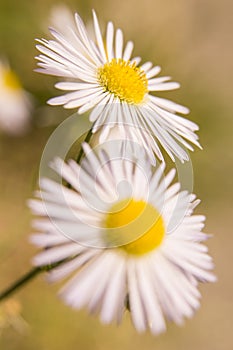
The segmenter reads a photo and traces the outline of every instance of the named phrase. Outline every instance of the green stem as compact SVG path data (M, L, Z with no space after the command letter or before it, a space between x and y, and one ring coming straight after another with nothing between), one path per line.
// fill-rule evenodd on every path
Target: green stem
M92 134L92 127L87 134L84 140L84 142L88 142L87 143L90 141ZM78 164L79 164L84 153L82 146L78 155L77 160L76 160Z
M13 292L17 290L38 275L38 274L42 272L49 271L65 262L65 261L69 261L71 259L67 259L48 265L40 266L32 268L32 269L23 276L16 281L9 287L7 289L0 293L0 301L2 301L12 294ZM89 142L92 135L92 127L87 134L84 140L84 142ZM77 158L77 163L80 163L82 157L84 153L82 146L81 148ZM68 186L69 188L69 183Z
M14 291L18 289L37 275L42 272L49 271L58 266L64 262L64 260L48 265L40 266L32 268L30 271L16 281L9 287L1 293L0 294L0 301L4 300L6 298L11 295Z

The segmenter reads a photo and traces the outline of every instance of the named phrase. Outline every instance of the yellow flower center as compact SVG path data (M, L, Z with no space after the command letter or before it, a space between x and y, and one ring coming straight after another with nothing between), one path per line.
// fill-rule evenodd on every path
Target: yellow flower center
M146 93L148 92L148 81L145 72L141 69L137 67L135 63L131 63L130 61L125 61L122 59L114 59L99 68L97 73L99 82L104 88L106 92L107 91L113 94L121 100L119 101L124 101L130 104L138 104L142 102Z
M17 90L21 88L21 85L18 78L14 72L9 69L4 69L3 74L3 82L6 87L13 90Z
M163 219L159 213L152 205L141 200L136 202L134 199L125 199L113 205L106 217L104 225L107 229L103 237L107 245L116 246L121 249L132 255L136 255L140 256L153 250L161 244L165 234L165 229Z

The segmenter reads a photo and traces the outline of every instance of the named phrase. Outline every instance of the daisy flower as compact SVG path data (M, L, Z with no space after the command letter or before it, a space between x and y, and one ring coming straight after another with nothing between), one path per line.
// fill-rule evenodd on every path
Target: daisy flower
M11 69L8 64L0 61L0 129L4 132L11 135L17 136L25 134L29 130L30 124L30 115L32 107L31 98L30 100L29 94L24 91L17 76Z
M200 304L199 299L198 282L215 282L215 277L212 273L213 263L206 246L202 244L209 236L202 232L204 219L203 215L193 215L193 210L199 202L194 195L184 191L179 191L179 183L171 184L175 175L174 169L164 176L164 163L155 171L144 158L135 159L122 149L110 147L108 153L100 148L98 152L93 152L88 145L84 143L83 147L86 155L80 166L72 159L67 164L60 159L54 160L52 167L72 188L67 188L58 181L46 178L40 180L40 191L36 193L37 198L28 202L33 214L37 216L32 223L36 232L31 237L31 241L44 250L34 257L33 263L38 267L63 261L59 266L50 271L49 277L52 282L71 277L60 292L65 302L75 309L87 308L89 312L99 314L102 323L121 322L124 311L128 308L134 325L138 332L143 332L148 329L154 334L165 332L167 319L181 325L185 317L191 317Z
M50 29L54 40L38 40L37 48L41 53L37 58L39 67L37 71L43 73L67 79L54 85L59 89L68 93L51 99L47 102L52 105L62 105L66 108L78 108L79 115L91 109L90 120L93 124L93 133L101 128L103 141L111 127L117 124L124 130L124 125L136 126L138 130L138 138L143 145L149 142L149 150L152 150L159 159L164 160L159 145L160 144L174 161L177 156L181 161L188 160L188 155L184 148L193 150L192 143L200 147L195 131L199 129L196 124L180 116L179 114L188 114L189 110L185 107L163 98L154 95L153 92L177 89L180 85L176 82L171 82L169 77L157 77L161 70L160 66L154 66L150 61L139 66L141 57L132 58L133 42L129 40L124 46L123 33L121 29L114 30L113 22L108 22L105 37L102 36L97 17L93 10L94 29L96 40L92 39L83 22L76 12L75 16L76 28L70 23L70 35L67 35L67 26L63 34L54 29ZM144 131L148 131L146 136Z

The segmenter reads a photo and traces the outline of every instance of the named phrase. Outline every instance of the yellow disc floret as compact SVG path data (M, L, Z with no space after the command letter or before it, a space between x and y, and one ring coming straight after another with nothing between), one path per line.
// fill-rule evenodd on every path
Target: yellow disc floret
M134 199L125 199L114 204L107 215L104 224L106 231L104 235L104 239L107 245L112 246L118 246L118 248L123 250L132 255L142 255L155 249L161 244L165 234L165 229L163 220L161 216L154 206L141 200L136 202Z
M120 101L124 101L130 104L138 104L142 102L146 93L148 92L148 81L146 75L144 71L138 67L136 67L136 64L129 61L125 61L122 59L113 59L109 62L108 62L103 66L99 68L97 74L100 85L104 87L105 91L107 91L115 95L115 97L118 97Z

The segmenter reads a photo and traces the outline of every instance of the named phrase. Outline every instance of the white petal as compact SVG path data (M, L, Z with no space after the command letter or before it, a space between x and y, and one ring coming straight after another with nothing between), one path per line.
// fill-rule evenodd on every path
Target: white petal
M128 41L125 48L123 55L123 60L126 61L130 60L130 56L131 57L134 45L132 41Z
M49 283L50 282L55 282L60 280L71 274L73 271L77 270L88 262L95 256L97 255L99 251L94 249L90 249L85 251L84 247L83 250L77 257L72 259L72 260L61 265L50 271L48 278Z
M38 234L33 234L29 237L30 241L31 242L36 245L42 247L47 247L57 245L63 243L67 243L68 241L67 237L64 236L60 234L44 233L36 233Z
M99 104L100 102L100 105L105 102L105 98L107 95L107 94L102 92L102 93L96 95L90 99L90 102L86 101L85 100L85 104L80 108L79 107L78 113L81 114L86 112L91 109L95 106ZM96 107L99 108L99 106Z
M117 59L122 58L123 44L123 34L122 30L118 29L117 29L116 33L115 48L115 58Z
M96 89L96 92L94 92L91 94L85 94L87 95L81 98L74 98L73 100L69 100L65 105L64 103L64 107L68 109L76 108L83 105L91 102L92 103L96 98L100 99L99 98L103 99L104 97L102 90L103 89ZM79 113L81 113L80 110Z
M107 29L106 38L106 42L107 50L108 60L110 61L112 60L114 56L113 49L113 45L114 31L114 27L112 22L108 22Z
M149 91L164 91L178 89L180 86L180 84L176 82L170 82L168 83L163 83L150 86L150 84L148 87Z
M139 283L138 278L136 271L135 261L133 259L129 259L128 262L127 270L128 274L128 284L129 296L130 310L133 323L138 332L144 332L146 329L146 321L143 309L143 305L140 294L138 284Z
M103 62L106 62L107 60L106 54L105 50L101 33L97 17L95 12L93 9L93 17L95 30L96 38L100 52L102 56Z
M88 265L84 266L82 270L75 275L62 289L60 293L68 304L75 308L79 309L88 303L91 298L96 287L99 283L103 286L106 284L105 279L103 275L103 269L105 270L108 278L110 270L109 267L112 267L112 263L111 254L105 251L105 254L101 254L91 261Z
M138 279L140 280L139 287L141 291L142 298L143 298L147 316L147 322L150 329L153 334L158 334L166 330L166 326L160 305L159 304L154 288L151 282L151 278L146 261L141 260L137 262Z
M147 62L145 63L140 67L145 73L149 71L153 65L152 62ZM147 82L150 83L150 81Z
M36 256L35 256L33 260L33 264L37 266L44 265L52 264L52 263L61 261L64 259L73 255L76 255L83 251L83 247L79 245L76 243L72 242L60 247L56 247L48 249L40 253Z
M83 83L71 82L58 82L60 83L56 83L55 86L58 89L63 90L67 90L67 91L71 90L86 89L91 89L100 87L96 84Z
M160 66L156 66L154 67L146 73L147 80L148 79L149 79L155 76L160 73L161 69L161 68Z
M124 301L126 293L126 270L125 266L126 262L124 259L115 259L115 270L108 282L108 286L106 290L100 315L102 322L107 323L111 322L119 316L119 312L122 316L124 308Z
M189 109L188 108L178 104L166 99L154 96L151 96L151 97L155 103L156 104L160 107L164 108L172 112L173 113L175 112L183 114L187 114L189 113Z
M141 57L135 57L132 59L131 60L132 65L133 63L137 66L140 62L141 61Z

